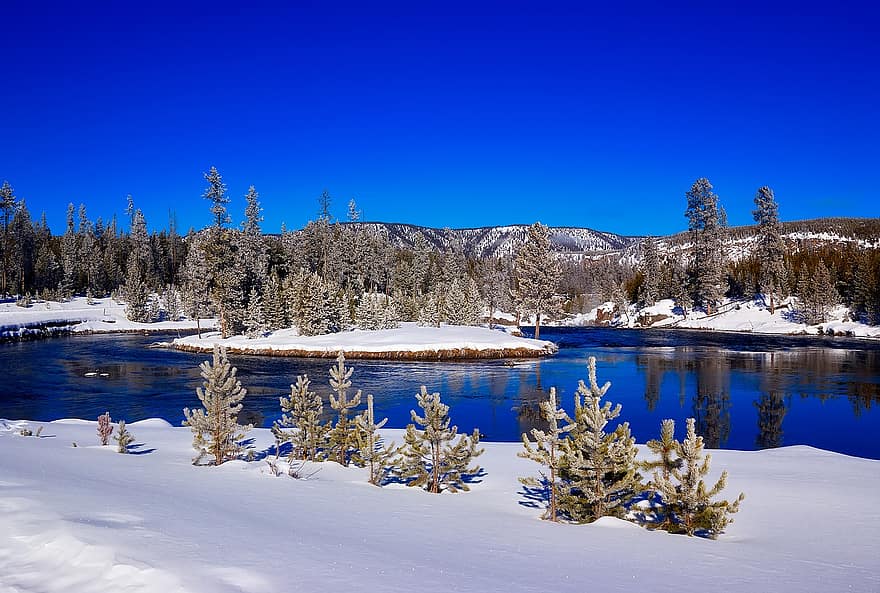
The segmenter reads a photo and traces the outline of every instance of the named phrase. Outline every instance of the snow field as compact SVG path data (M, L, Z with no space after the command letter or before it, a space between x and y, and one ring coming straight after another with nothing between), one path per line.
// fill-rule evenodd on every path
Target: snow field
M539 465L516 457L519 443L484 443L485 453L476 460L486 471L468 493L434 495L395 483L380 489L366 483L366 470L329 463L307 464L305 481L271 475L264 460L230 462L219 467L192 467L191 431L156 419L130 424L141 454L121 455L97 444L96 422L72 420L47 423L26 422L32 430L45 426L40 438L19 436L20 422L0 421L0 591L246 591L532 591L817 591L878 591L875 553L880 541L880 510L876 504L880 475L880 461L860 459L800 446L760 452L713 451L713 479L725 468L729 471L728 499L743 491L748 495L729 530L716 541L652 532L620 520L604 519L591 525L553 524L539 519L543 509L529 506L516 477L535 474ZM266 451L273 441L267 428L249 432L255 451ZM401 444L401 430L384 430L382 435Z

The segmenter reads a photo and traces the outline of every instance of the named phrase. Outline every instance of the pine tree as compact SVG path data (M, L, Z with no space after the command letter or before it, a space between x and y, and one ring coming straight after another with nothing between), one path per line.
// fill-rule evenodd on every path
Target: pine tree
M393 468L393 461L397 452L397 446L393 443L383 448L380 443L381 438L378 432L387 422L387 417L376 424L373 409L373 395L367 394L367 409L355 418L357 444L360 456L369 473L369 483L380 487Z
M211 454L215 466L237 457L241 448L239 443L251 426L238 424L238 415L242 408L242 401L247 393L236 376L237 368L232 366L228 360L225 349L215 343L212 361L205 361L200 364L201 375L204 379L203 386L196 389L198 397L204 407L194 410L184 409L185 420L182 424L190 427L194 435L193 446L198 453L193 464L199 464L206 454Z
M260 337L267 329L267 325L264 319L263 314L264 309L261 296L254 287L248 297L248 302L243 321L246 336L250 339Z
M423 486L428 492L439 493L445 490L454 493L460 490L468 491L467 477L477 474L480 470L479 466L470 466L474 458L482 454L483 450L477 448L479 441L479 430L475 429L471 436L461 435L457 442L453 443L457 433L457 426L450 426L449 407L441 402L439 393L428 393L424 385L416 396L419 407L423 410L424 416L420 418L413 409L410 414L414 423L407 426L399 462L403 477L408 480L407 486ZM416 430L416 424L422 426L425 430Z
M220 229L232 221L227 211L226 205L230 203L230 199L227 195L227 187L218 171L216 167L212 166L209 171L203 175L204 179L208 182L208 186L202 196L211 202L210 210L214 219L214 225L216 229Z
M443 296L440 290L436 290L430 292L423 297L419 313L418 323L422 326L427 326L440 327L442 319L442 312L444 300Z
M346 369L344 354L341 350L336 360L338 365L330 368L330 385L337 395L330 394L330 404L332 409L337 411L337 421L329 433L329 442L330 456L341 465L347 466L350 461L360 462L357 456L356 444L355 427L348 415L361 403L361 390L357 391L355 395L350 400L347 393L352 384L350 379L354 371L353 367Z
M298 375L295 385L291 385L291 394L289 398L280 397L281 408L284 413L275 426L276 433L282 436L281 441L292 443L291 458L315 461L326 446L328 426L321 422L323 411L323 403L321 397L314 392L310 391L310 381L307 375ZM289 432L285 432L282 428L294 428Z
M131 321L143 323L147 323L151 321L150 304L150 295L146 284L143 279L142 273L140 268L136 262L136 257L133 251L129 258L126 276L126 282L122 289L123 297L126 304L126 317Z
M539 339L542 316L556 313L560 307L556 296L561 276L561 270L559 264L551 250L548 228L537 221L528 228L528 239L516 255L517 296L523 310L535 314L535 338Z
M8 278L7 274L10 267L10 260L12 251L10 240L11 235L10 230L10 222L15 214L17 207L16 199L13 188L8 181L4 181L0 189L0 211L2 211L2 228L3 232L2 243L0 243L0 264L2 264L2 271L0 271L0 296L4 296L8 294L9 290Z
M703 439L695 433L695 418L687 418L687 438L676 445L675 453L680 459L680 468L670 468L666 479L662 473L655 472L652 482L662 497L668 530L673 533L685 533L690 536L697 534L715 539L732 520L729 516L739 510L739 505L745 497L742 492L734 502L724 500L712 501L726 485L727 471L723 471L719 479L712 488L708 489L702 478L707 475L710 469L711 456L707 454L703 457Z
M699 178L687 193L687 209L685 214L688 219L693 253L691 264L691 281L694 300L696 304L704 306L707 313L711 314L726 292L723 243L724 214L719 205L718 195L713 192L713 187L706 178Z
M117 451L120 453L125 454L129 453L128 448L135 440L132 434L127 430L125 420L119 420L117 434L114 439L117 443Z
M679 443L674 439L675 422L671 419L664 419L661 423L661 434L659 439L651 439L646 444L647 448L658 458L641 462L640 467L652 474L659 471L660 478L667 481L671 478L672 472L681 468L682 461L678 454ZM669 515L664 515L660 527L667 530L670 526ZM659 500L662 508L662 499Z
M817 265L814 273L812 277L813 293L813 323L825 323L830 311L837 303L840 297L835 288L830 271L822 260Z
M536 488L546 485L548 490L549 498L549 506L543 518L553 521L557 521L557 502L564 486L559 480L559 472L563 463L562 445L564 441L563 436L574 427L572 420L563 409L557 407L556 388L551 386L549 399L539 403L542 418L549 423L549 430L545 431L534 428L530 431L536 442L532 443L526 433L522 433L522 440L525 451L518 453L519 457L532 460L549 469L549 476L541 472L541 480L531 477L518 479L523 485ZM561 420L563 425L558 425Z
M759 281L759 287L761 291L769 301L769 308L772 315L775 311L775 304L774 297L780 290L784 289L784 279L785 275L784 256L785 248L781 235L781 229L778 213L778 206L771 188L764 186L758 190L754 200L756 208L753 212L754 219L758 226L758 233L757 258L760 266Z
M621 408L620 404L612 408L612 403L600 401L612 384L608 381L600 388L596 381L596 357L588 357L589 386L580 380L575 399L574 426L563 447L565 461L561 473L563 479L569 482L571 489L560 499L560 508L571 519L578 522L590 522L607 515L621 517L625 511L625 505L642 489L635 459L637 451L627 423L619 424L613 432L607 433L605 429L609 422L619 416Z
M652 237L647 237L643 243L643 250L642 271L644 278L639 298L642 304L646 306L653 306L659 298L660 268L660 263L656 240Z

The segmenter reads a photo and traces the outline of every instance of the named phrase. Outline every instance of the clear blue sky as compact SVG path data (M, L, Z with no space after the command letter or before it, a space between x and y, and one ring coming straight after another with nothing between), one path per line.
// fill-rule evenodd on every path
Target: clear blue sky
M208 2L47 2L7 0L0 5L0 179L8 179L36 216L45 210L54 231L61 232L67 202L85 203L91 217L122 214L130 193L153 229L164 227L172 210L182 231L210 223L202 173L216 165L229 186L234 220L241 220L248 185L260 191L268 231L299 227L316 216L318 196L325 187L334 198L334 213L342 219L353 196L368 220L460 227L532 222L589 227L626 234L663 234L685 229L685 192L698 176L711 179L733 224L750 224L755 190L766 183L775 189L783 220L829 216L880 216L877 180L880 169L880 19L868 3L745 3L641 4L625 2L615 11L589 3L519 2Z

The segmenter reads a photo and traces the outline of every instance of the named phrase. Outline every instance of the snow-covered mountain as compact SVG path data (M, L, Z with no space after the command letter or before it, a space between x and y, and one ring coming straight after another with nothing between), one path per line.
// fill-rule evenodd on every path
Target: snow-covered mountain
M422 239L431 247L442 250L460 246L467 254L482 258L487 257L511 255L526 241L529 225L518 225L457 229L441 229L397 223L364 222L345 224L371 228L387 236L395 246L411 248ZM558 252L573 255L589 255L620 251L638 241L639 237L631 237L579 227L550 227L551 243Z

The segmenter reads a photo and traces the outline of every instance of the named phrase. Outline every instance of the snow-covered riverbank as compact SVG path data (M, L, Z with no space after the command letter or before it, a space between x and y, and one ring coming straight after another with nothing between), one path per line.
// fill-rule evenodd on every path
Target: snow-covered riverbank
M880 511L874 503L880 484L880 461L854 458L801 446L757 452L713 451L713 476L726 468L730 473L728 497L743 490L748 496L734 522L716 542L654 532L614 519L587 525L552 524L539 519L540 512L524 495L516 477L536 474L536 464L515 457L521 446L515 443L487 443L479 462L486 471L469 493L435 495L396 484L379 489L367 484L364 470L327 463L307 467L308 480L272 477L263 461L229 463L217 468L192 466L191 431L154 419L131 425L138 455L118 455L112 446L98 447L95 422L74 420L49 423L0 421L0 592L184 592L371 591L580 592L593 589L605 591L732 592L873 592L880 589L875 557L880 541ZM268 429L251 432L257 452L268 448L273 439ZM43 429L40 438L19 436L21 425ZM400 430L385 433L400 443Z
M366 331L357 330L317 336L299 336L296 330L279 330L266 337L250 339L240 335L221 340L218 333L184 337L173 341L173 347L184 351L209 352L215 343L225 346L230 353L301 357L334 357L342 350L349 359L376 358L402 360L447 360L484 358L524 358L545 356L556 352L557 348L552 342L515 337L506 332L479 327L459 326L426 327L413 323L404 323L397 329Z
M110 298L93 299L90 304L85 297L76 297L67 302L44 301L33 302L29 307L21 307L12 302L0 303L0 340L9 340L74 333L154 332L161 332L181 330L195 330L197 326L196 320L166 321L151 323L140 323L129 321L125 314L125 306ZM202 319L199 323L203 329L214 327L216 321Z
M831 311L827 322L809 325L800 321L788 302L784 303L771 314L767 307L754 301L726 301L714 315L707 315L701 311L690 311L685 315L674 306L674 300L664 299L653 306L640 309L631 308L622 315L611 302L606 303L585 314L580 314L566 320L561 324L575 326L596 325L631 328L676 328L742 332L776 335L834 335L864 338L880 338L880 326L873 326L850 320L848 308L840 306Z

